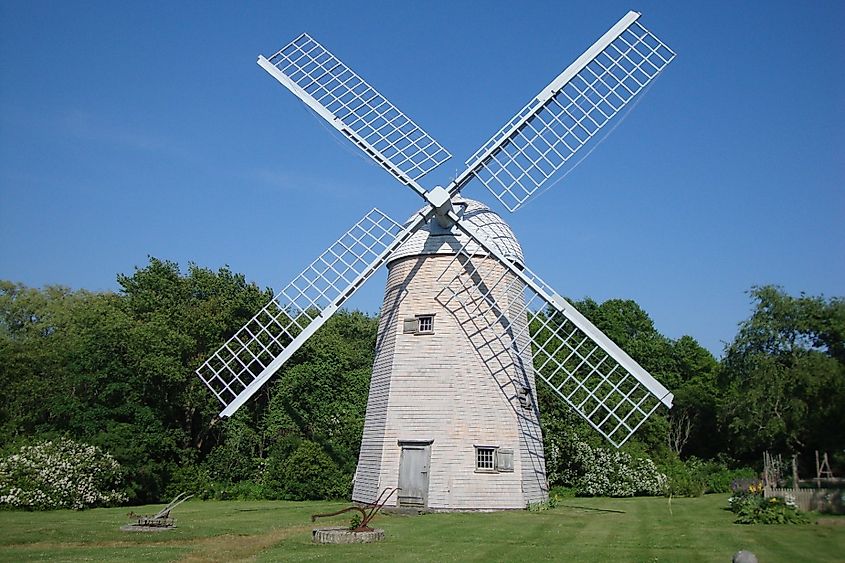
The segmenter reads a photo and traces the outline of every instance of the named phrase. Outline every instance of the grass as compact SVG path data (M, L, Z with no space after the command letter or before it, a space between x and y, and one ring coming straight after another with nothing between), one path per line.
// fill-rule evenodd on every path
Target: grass
M189 501L176 510L178 529L153 534L120 532L119 527L128 522L127 508L42 512L0 512L0 561L42 560L59 561L97 560L150 561L291 561L373 559L395 561L551 561L730 561L732 554L741 549L753 551L761 562L841 561L845 552L845 525L749 526L732 524L733 514L725 510L727 494L691 499L641 498L630 499L580 498L565 499L556 509L540 512L523 511L473 514L432 514L414 517L378 515L374 525L386 529L386 540L375 545L315 545L310 542L310 514L338 509L343 503L315 502L213 502ZM324 526L347 524L349 514L323 521ZM136 513L152 514L158 507L134 507ZM833 517L834 524L845 524L845 517Z

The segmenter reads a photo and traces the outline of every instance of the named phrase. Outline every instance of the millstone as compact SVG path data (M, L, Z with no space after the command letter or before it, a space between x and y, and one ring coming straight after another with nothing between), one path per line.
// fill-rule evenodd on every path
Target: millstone
M361 543L370 543L383 540L385 536L383 529L375 529L372 531L356 532L343 527L333 527L331 528L315 528L312 532L312 542L322 544L338 544Z
M121 526L120 530L126 532L160 532L175 529L175 526L172 525L168 526L147 526L135 524L126 524L128 525Z

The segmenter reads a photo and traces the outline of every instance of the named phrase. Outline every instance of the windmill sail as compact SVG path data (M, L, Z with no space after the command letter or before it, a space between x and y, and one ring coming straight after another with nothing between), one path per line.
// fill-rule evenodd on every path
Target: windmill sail
M485 350L490 370L503 369L528 382L517 393L532 391L535 374L608 440L620 447L661 404L671 407L672 394L536 275L505 257L475 227L457 215L451 200L475 177L510 210L515 211L671 62L675 54L637 21L640 15L631 11L529 103L467 161L468 168L445 189L440 186L429 192L416 182L452 155L362 78L305 33L268 58L258 57L259 65L387 171L426 200L428 207L403 226L374 208L279 293L196 371L224 407L221 416L230 416L261 387L330 316L406 241L436 215L441 228L453 225L468 236L442 276L441 304L460 317L463 329L477 350ZM524 419L528 458L542 459L542 435L528 421ZM539 462L536 475L546 475Z
M454 258L461 266L449 279L444 279L443 304L452 311L458 309L474 332L470 337L480 338L486 349L506 351L512 364L518 364L525 355L525 347L530 344L534 372L561 398L596 430L617 447L621 446L661 404L671 407L673 395L570 304L561 298L535 274L526 268L518 268L500 254L496 246L463 223L458 226L471 237L456 253ZM503 303L493 296L521 294L525 297ZM455 272L451 263L444 272ZM480 253L478 245L485 249Z
M220 416L229 417L265 383L281 366L385 261L391 252L409 237L424 219L420 218L404 227L377 209L373 209L316 259L198 368L197 374L225 407Z
M303 34L269 58L259 57L258 64L333 126L346 136L369 156L403 183L422 193L415 181L451 157L448 151L352 70L307 34Z
M549 84L472 156L466 162L469 168L448 187L451 194L458 193L471 179L477 178L511 213L523 205L540 187L593 137L669 64L676 54L637 21L639 13L629 12L591 47Z

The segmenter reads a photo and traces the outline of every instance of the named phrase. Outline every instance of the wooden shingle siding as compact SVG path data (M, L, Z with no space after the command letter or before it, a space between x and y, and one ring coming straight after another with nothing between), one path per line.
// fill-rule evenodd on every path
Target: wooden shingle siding
M480 345L474 340L479 335L457 311L445 309L441 303L443 284L438 278L452 261L450 255L405 257L390 264L384 304L381 317L360 456L353 494L355 501L373 502L384 487L397 487L401 449L398 442L432 440L429 474L428 507L435 509L490 509L521 508L529 503L547 499L544 458L536 402L536 392L529 348L520 368L493 346ZM488 444L513 451L513 471L492 473L476 472L475 444ZM424 337L404 333L404 320L421 313L438 315L435 333ZM533 404L529 409L520 405L519 390L524 386L530 387ZM510 295L496 296L504 305L523 298L519 290Z
M361 446L353 490L353 500L367 503L375 502L382 488L379 484L379 473L385 448L383 442L387 417L388 400L390 391L390 374L392 370L392 363L396 332L388 329L397 322L395 315L396 311L391 308L384 307L381 312L376 344L376 353L371 380ZM402 288L391 288L389 284L385 296L385 305L396 302L398 293Z

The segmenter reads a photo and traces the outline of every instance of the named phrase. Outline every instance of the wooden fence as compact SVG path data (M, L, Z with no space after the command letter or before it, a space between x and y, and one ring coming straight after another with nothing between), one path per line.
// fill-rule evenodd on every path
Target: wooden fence
M845 513L845 489L816 489L802 488L798 489L765 487L764 491L766 498L777 496L775 497L793 498L799 510L806 511L814 511L840 514Z

